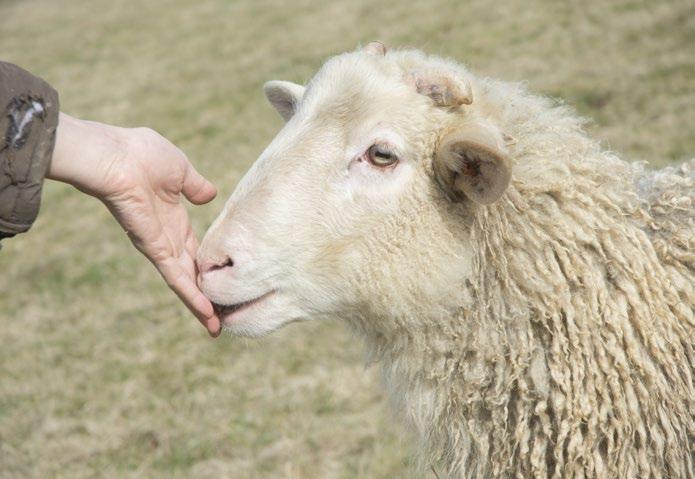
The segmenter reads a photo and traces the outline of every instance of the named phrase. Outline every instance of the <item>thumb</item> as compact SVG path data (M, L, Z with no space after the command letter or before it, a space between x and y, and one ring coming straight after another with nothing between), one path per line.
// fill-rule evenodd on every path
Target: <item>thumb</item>
M182 191L186 198L191 202L198 205L207 203L216 197L217 191L215 186L196 171L194 167L189 162L184 181Z

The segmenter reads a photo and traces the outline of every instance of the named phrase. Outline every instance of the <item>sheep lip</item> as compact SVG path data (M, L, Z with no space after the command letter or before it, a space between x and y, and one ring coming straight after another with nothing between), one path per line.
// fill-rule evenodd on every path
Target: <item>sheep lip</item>
M224 319L230 318L233 314L250 307L259 303L275 292L275 290L271 290L257 297L241 302L230 304L213 303L213 307L216 313L224 323Z

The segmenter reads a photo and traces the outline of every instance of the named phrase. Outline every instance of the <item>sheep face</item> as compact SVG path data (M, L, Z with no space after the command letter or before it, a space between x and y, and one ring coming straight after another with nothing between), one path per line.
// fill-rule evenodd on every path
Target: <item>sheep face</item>
M471 254L462 199L484 204L499 197L509 180L507 162L499 144L499 135L462 108L470 108L472 89L458 77L437 72L412 72L394 57L374 47L331 58L305 88L288 82L268 82L264 93L287 123L241 181L203 240L198 257L200 287L216 306L226 329L237 335L260 336L294 320L341 316L361 328L373 328L385 334L400 321L417 322L418 315L437 311L444 314L461 301L458 285L469 275Z

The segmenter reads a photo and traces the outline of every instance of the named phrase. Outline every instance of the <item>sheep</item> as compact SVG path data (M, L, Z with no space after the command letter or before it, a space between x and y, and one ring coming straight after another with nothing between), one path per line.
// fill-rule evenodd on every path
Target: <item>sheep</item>
M267 97L287 123L241 181L206 234L198 256L200 286L214 304L228 332L242 336L261 336L293 321L334 317L343 320L366 344L367 362L378 364L394 413L413 431L423 468L432 466L440 477L490 477L691 478L695 476L695 249L695 160L657 172L622 160L586 134L583 121L568 107L528 91L524 85L478 77L458 63L412 50L389 50L376 43L329 59L306 87L274 80L264 86Z

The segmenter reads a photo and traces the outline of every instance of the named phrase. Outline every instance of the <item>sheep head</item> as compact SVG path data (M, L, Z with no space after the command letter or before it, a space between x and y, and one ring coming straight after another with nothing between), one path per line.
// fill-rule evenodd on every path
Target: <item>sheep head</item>
M270 81L263 88L268 99L285 121L285 125L240 182L222 212L204 237L198 256L200 287L216 305L226 329L239 335L258 336L295 320L339 316L360 326L380 329L379 334L387 335L395 317L415 328L419 319L434 311L445 311L461 304L459 284L469 276L472 253L465 217L470 208L483 208L501 197L510 181L511 163L502 136L491 118L478 106L483 103L469 73L461 67L411 51L388 51L381 43L370 43L363 49L331 58L305 87L291 82Z

